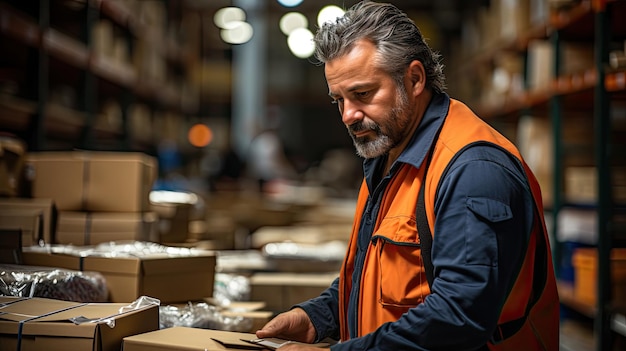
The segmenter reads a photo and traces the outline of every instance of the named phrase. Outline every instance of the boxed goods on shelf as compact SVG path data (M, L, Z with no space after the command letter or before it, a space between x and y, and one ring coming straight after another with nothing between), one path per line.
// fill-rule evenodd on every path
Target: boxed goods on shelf
M195 301L212 296L215 276L215 253L208 251L169 247L153 243L139 242L113 242L92 246L54 246L42 248L33 247L24 249L23 256L24 265L48 266L87 271L99 272L105 277L109 291L109 301L114 302L126 302L131 301L142 295L148 295L159 299L164 303Z
M554 55L552 44L547 40L531 40L528 44L528 74L527 85L530 92L547 91L551 90L551 85L555 76L554 68L552 63Z
M574 242L589 245L596 245L598 241L598 218L597 211L590 209L570 207L565 207L559 211L557 222L557 228L556 237L559 242Z
M576 248L572 257L572 262L575 271L574 280L574 296L579 300L589 304L595 307L597 300L598 265L597 248ZM611 251L611 273L612 299L616 302L626 302L626 248L613 248Z
M157 215L153 212L87 212L61 211L59 213L57 229L54 244L92 245L114 241L126 240L147 241L158 241L156 235Z
M24 351L45 350L104 351L117 351L121 349L123 338L128 336L150 332L159 329L158 301L148 298L141 298L129 304L91 303L82 303L39 298L28 299L11 297L0 297L0 302L3 306L0 318L0 344L3 350L20 350Z
M34 173L32 188L32 195L36 198L50 198L54 200L59 210L70 211L135 212L146 211L150 209L149 194L157 172L156 159L143 153L74 151L60 152L49 152L28 153L26 163Z
M532 170L540 185L542 192L543 204L553 204L553 160L552 131L550 121L545 118L535 116L525 115L519 119L517 130L517 143L520 151L528 165Z
M571 166L564 169L564 177L565 199L571 202L586 204L592 204L597 202L598 198L597 179L598 169L594 166ZM626 167L616 167L611 168L610 175L612 182L612 199L618 203L626 203Z
M530 0L501 0L497 1L492 1L490 6L500 10L498 16L499 14L500 32L501 38L506 39L511 39L516 38L524 34L530 26Z

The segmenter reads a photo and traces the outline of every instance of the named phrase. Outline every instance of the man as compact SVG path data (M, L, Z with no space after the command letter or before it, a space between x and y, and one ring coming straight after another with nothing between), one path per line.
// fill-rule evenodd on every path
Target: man
M402 12L392 5L365 1L355 5L334 23L326 23L315 36L316 56L323 63L330 96L337 105L359 155L364 157L364 179L357 202L357 210L348 250L338 279L321 295L277 316L256 333L259 338L279 337L310 343L330 337L340 340L332 350L558 350L559 306L539 187L514 145L476 116L462 103L449 97L444 91L444 79L439 58L427 45L415 24ZM314 349L307 345L289 344L283 350Z

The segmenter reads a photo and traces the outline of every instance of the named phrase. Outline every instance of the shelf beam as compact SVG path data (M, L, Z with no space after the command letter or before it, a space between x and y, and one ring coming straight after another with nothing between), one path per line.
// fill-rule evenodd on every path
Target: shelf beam
M611 330L611 254L612 241L611 234L608 229L608 223L611 219L611 201L610 164L609 160L610 104L609 98L605 85L606 68L608 64L610 27L606 1L599 0L594 1L595 19L594 31L595 39L595 58L597 77L594 93L594 144L597 173L598 204L597 208L598 216L597 226L598 234L598 254L597 309L598 313L594 325L594 330L596 334L597 350L602 351L608 351L612 349L614 335Z

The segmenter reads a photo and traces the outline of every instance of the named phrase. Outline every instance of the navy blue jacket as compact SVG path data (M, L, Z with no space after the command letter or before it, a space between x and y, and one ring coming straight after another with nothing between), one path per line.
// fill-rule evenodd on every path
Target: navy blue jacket
M388 174L382 177L378 174L385 164L385 156L364 160L364 174L371 198L363 215L370 216L371 220L364 219L358 235L359 249L348 308L350 339L331 346L332 350L407 350L474 349L486 343L485 330L492 330L497 323L502 300L517 274L528 234L531 230L534 207L532 196L524 182L525 176L507 154L496 148L478 145L469 148L456 158L440 184L440 192L447 196L437 198L435 205L436 219L432 253L432 259L435 270L435 279L431 291L423 303L413 308L396 322L387 323L371 334L356 338L355 331L361 317L356 315L359 293L358 289L365 252L370 240L382 195L389 180L402 162L418 168L422 164L448 112L450 98L445 94L435 94L411 141L395 162ZM318 297L297 305L306 311L317 331L317 339L338 338L338 279ZM477 219L466 216L465 198L473 196L495 198L509 205L513 213L513 221L506 221L506 225L491 226L488 233ZM458 236L459 232L475 232L466 228L482 228L474 237ZM464 220L445 220L458 217Z

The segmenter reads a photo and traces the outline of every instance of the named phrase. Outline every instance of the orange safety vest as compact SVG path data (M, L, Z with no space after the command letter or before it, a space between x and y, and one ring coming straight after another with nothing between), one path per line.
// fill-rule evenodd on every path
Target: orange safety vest
M410 245L369 245L363 268L360 286L358 336L362 336L375 330L384 323L398 320L403 313L421 303L430 292L419 249L415 244L420 243L416 225L416 201L423 179L425 167L417 168L404 164L388 185L382 200L373 235L385 235L389 240ZM536 218L520 272L502 308L498 322L499 326L488 346L489 350L559 350L559 302L548 237L542 215ZM437 139L427 174L425 193L425 204L428 222L434 237L437 233L433 231L435 220L434 204L437 187L444 171L454 156L467 145L477 141L486 141L505 149L523 164L536 205L537 213L542 214L543 208L539 186L533 174L523 161L518 149L508 140L478 117L466 105L451 98L448 114ZM341 268L339 287L339 305L341 340L349 339L346 314L351 287L360 217L356 215L354 222L347 255ZM363 213L369 193L364 181L358 196L356 214ZM537 267L539 272L535 272L536 257L543 257L545 269ZM541 286L532 287L536 275L544 275L544 279L537 279ZM519 320L520 323L506 323ZM509 327L514 324L514 331Z

